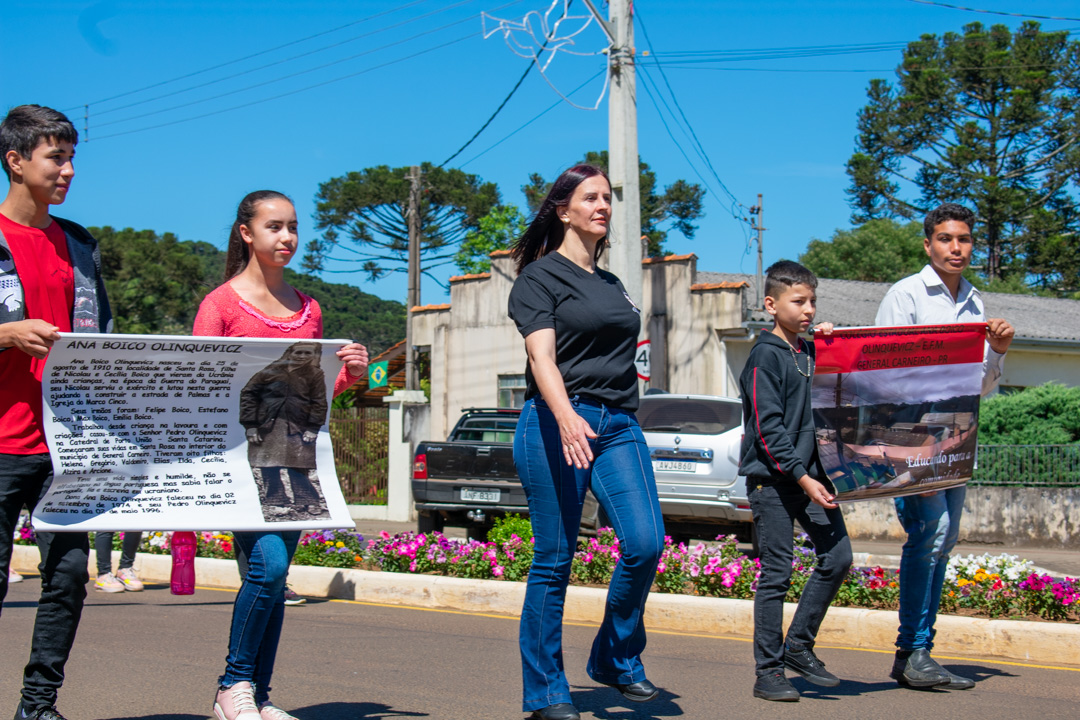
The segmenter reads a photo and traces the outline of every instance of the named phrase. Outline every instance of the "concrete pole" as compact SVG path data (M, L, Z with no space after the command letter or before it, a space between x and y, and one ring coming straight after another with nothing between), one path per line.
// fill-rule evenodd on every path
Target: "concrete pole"
M611 226L610 269L621 281L635 303L640 307L643 299L643 281L642 270L643 248L641 239L638 143L637 134L635 56L631 0L611 0L609 4L609 28L613 36L609 54L610 89L609 93L609 172L613 194L613 216Z
M405 390L416 390L420 388L416 372L413 325L413 308L420 305L420 209L421 175L419 166L411 166L409 176L410 183L408 221L409 246L408 251L408 279L406 345Z

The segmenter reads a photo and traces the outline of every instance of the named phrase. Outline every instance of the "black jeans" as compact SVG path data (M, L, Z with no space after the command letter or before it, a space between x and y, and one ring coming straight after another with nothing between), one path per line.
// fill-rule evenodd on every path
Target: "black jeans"
M54 705L64 678L64 668L73 643L87 592L89 542L86 532L55 533L39 532L35 534L42 560L38 567L41 577L41 594L37 610L29 661L25 668L22 693L23 707L29 711L37 707ZM23 505L32 511L48 489L54 476L49 454L22 455L0 454L0 568L9 568L12 551L14 528ZM0 607L7 591L8 578L6 571L0 578ZM15 644L5 635L7 648L11 649Z
M97 531L95 535L95 549L97 561L98 576L113 572L111 564L114 532L110 531ZM126 531L122 540L121 556L117 570L132 568L142 536L141 531Z
M759 542L761 572L754 600L754 650L757 676L784 670L783 605L792 574L794 525L796 520L811 539L817 558L817 565L805 587L787 635L787 643L792 646L812 648L822 621L828 608L845 578L852 562L851 546L840 509L826 509L812 502L796 483L775 483L755 478L747 478L748 495Z

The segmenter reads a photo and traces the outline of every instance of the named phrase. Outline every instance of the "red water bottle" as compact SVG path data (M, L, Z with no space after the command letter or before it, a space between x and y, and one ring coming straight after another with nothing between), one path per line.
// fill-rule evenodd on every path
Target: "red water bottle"
M189 595L194 594L195 584L195 559L197 547L197 541L195 533L191 531L173 532L171 543L172 564L171 575L171 594L176 595Z

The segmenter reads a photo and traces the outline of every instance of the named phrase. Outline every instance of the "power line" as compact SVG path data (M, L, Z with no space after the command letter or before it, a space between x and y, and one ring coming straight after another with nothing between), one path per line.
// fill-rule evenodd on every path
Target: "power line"
M734 204L739 204L735 195L731 192L720 178L708 156L703 146L681 106L660 64L655 63L679 114L685 124L702 155L708 168L717 182ZM652 47L651 41L639 10L635 14L638 22L641 27L646 41L651 51Z
M456 157L475 141L479 136L494 120L514 95L521 86L526 78L537 63L536 57L528 63L524 72L510 91L493 113L477 131L473 134L471 138L448 158L441 163L438 167L443 167ZM547 36L537 53L537 57L541 54L551 38Z
M1079 17L1069 17L1051 16L980 9L956 5L930 0L908 0L909 2L971 12L1004 16L1048 20L1071 21L1080 21Z
M412 2L382 11L349 23L277 46L242 57L169 79L92 102L85 105L100 104L192 77L225 67L273 52L351 27L428 1L429 0L414 0ZM68 109L67 113L84 107L84 104Z
M458 168L462 168L484 155L529 126L554 109L564 102L562 97L538 114L496 142L477 154L460 164ZM575 94L591 82L608 71L606 67L585 80L585 81L568 93L568 97Z
M109 109L98 111L94 114L98 117L156 101L206 87L316 54L354 42L358 40L395 29L468 4L476 0L462 0L461 2L381 28L355 36L299 54L202 83Z
M476 37L476 33L469 34L427 49L356 72L262 99L245 103L195 116L137 129L124 131L94 139L98 141L161 128L196 120L269 102L348 79L379 69L402 62L440 49L454 45Z
M439 27L421 32L407 38L402 39L343 58L306 69L230 91L129 117L98 124L92 127L101 128L177 110L234 95L243 92L311 73L406 43L424 36L439 32L472 20L471 16Z
M479 136L494 120L520 87L535 65L535 62L531 61L527 64L527 68L507 95L492 114L476 132L460 147L437 167L443 167L460 154L479 137Z

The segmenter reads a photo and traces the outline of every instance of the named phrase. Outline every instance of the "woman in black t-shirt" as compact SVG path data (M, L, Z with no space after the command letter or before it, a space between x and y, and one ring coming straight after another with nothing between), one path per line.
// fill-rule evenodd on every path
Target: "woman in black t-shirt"
M631 701L653 700L660 692L647 680L640 658L646 642L642 611L663 549L664 529L648 449L634 413L638 405L637 380L633 362L641 315L617 277L595 266L607 242L611 205L611 185L602 170L580 164L559 176L531 224L513 249L519 275L510 294L509 314L524 337L528 356L526 401L515 433L514 460L528 499L535 541L535 553L521 618L520 639L524 685L523 709L539 720L574 720L580 717L573 705L563 665L561 641L562 614L586 491L590 487L615 528L621 555L611 580L604 620L594 641L586 672L597 682L614 687Z

